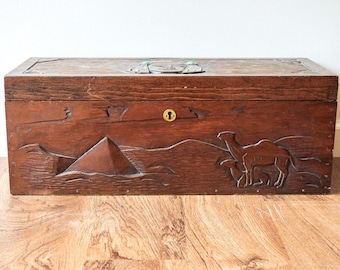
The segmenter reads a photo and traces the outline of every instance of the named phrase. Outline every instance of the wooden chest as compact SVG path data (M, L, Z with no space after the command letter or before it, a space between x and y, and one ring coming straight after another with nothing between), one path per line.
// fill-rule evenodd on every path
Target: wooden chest
M46 59L31 58L5 77L5 87L10 185L12 194L223 194L246 193L262 194L277 193L327 193L330 189L335 125L338 78L308 59L151 59Z

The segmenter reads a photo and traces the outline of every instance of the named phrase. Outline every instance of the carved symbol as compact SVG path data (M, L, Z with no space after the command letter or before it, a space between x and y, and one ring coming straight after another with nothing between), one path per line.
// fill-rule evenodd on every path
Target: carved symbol
M196 63L192 61L188 61L187 63L176 62L172 61L143 61L135 66L135 67L129 69L128 71L133 72L139 74L151 74L149 73L159 74L166 73L164 74L171 73L185 74L200 73L204 72L206 71L202 68Z
M238 165L236 160L232 159L227 159L220 162L221 167L222 166L225 166L229 168L232 176L236 182L237 183L236 186L238 187L242 186L242 182L244 186L245 175L244 172L241 171L241 169L239 169L237 165Z
M100 173L108 175L123 174L135 174L139 172L123 154L115 144L107 137L105 137L85 153L66 169L65 172L71 171L94 172Z
M236 186L239 187L244 187L245 185L245 179L246 175L244 171L242 171L239 167L240 165L238 164L239 162L233 159L227 159L222 161L221 160L220 165L223 166L228 167L230 170L232 176L236 182ZM272 181L271 180L272 175L266 172L260 167L256 167L254 170L254 180L255 178L253 185L260 185L265 183L268 186L270 186Z
M125 113L129 110L129 108L126 104L125 106L123 105L124 106L119 106L113 107L115 106L110 106L104 109L104 110L106 113L109 120L110 121L112 122L123 121L123 117Z
M278 172L278 176L274 186L282 188L288 175L289 164L295 167L293 163L293 158L287 150L271 141L263 139L254 144L243 146L237 143L235 139L235 133L230 131L219 132L217 137L225 142L227 148L234 160L234 164L228 160L222 161L219 165L224 165L230 168L232 175L237 182L239 187L243 180L242 177L244 177L244 187L254 185L256 180L261 179L261 176L256 179L255 172L256 168L260 166L274 166ZM263 172L261 181L269 181L269 176L267 176ZM242 170L236 166L236 162L240 162L244 169Z

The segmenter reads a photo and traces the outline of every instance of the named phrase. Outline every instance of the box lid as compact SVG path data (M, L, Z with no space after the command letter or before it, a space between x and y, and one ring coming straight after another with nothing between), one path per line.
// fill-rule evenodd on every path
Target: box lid
M331 101L337 99L338 78L327 70L307 59L181 59L93 58L31 58L5 76L5 94L6 100L49 100L53 101L70 100L191 100L322 100ZM183 71L189 67L189 73ZM194 71L190 73L192 66Z

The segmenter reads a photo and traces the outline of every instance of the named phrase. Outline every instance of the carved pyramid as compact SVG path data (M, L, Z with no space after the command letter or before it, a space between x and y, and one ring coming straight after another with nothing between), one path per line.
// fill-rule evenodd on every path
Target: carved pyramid
M124 175L135 174L139 172L124 155L120 150L115 143L111 141L108 137L104 137L104 138L86 152L67 168L64 172L77 171L75 172L96 173L101 173L107 175Z

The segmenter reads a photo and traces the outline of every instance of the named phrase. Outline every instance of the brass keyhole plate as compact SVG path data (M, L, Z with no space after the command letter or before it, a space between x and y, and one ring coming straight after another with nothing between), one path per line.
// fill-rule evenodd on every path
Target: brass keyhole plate
M172 109L166 109L163 113L163 119L168 122L173 122L176 118L176 112Z

